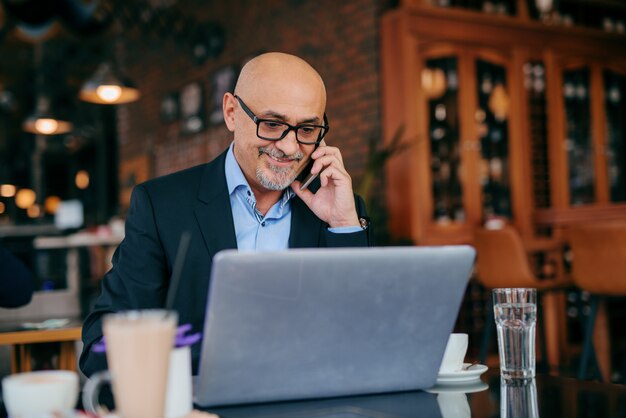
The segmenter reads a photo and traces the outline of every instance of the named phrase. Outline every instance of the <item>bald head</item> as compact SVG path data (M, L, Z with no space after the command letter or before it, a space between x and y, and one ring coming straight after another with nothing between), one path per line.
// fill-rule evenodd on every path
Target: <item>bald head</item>
M277 91L289 90L295 95L299 95L301 99L309 99L321 100L325 108L326 100L326 93L324 84L320 75L312 66L302 59L293 55L276 52L271 52L260 55L250 60L242 69L235 88L235 94L241 97L251 98L249 99L266 97L270 95L276 97Z

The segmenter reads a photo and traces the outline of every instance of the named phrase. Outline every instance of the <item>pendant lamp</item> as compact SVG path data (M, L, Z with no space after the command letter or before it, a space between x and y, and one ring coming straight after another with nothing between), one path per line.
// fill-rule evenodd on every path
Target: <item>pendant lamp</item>
M140 98L140 93L133 83L125 77L109 62L105 62L100 64L94 75L87 80L83 85L79 93L79 98L84 101L99 104L120 104L134 102Z
M23 122L22 127L24 131L37 135L55 135L69 133L73 128L73 123L58 117L52 111L50 96L46 93L46 87L43 63L43 43L37 43L34 49L34 65L37 71L36 86L37 95L36 96L36 107L34 112Z
M50 108L50 101L46 96L40 95L37 99L36 111L23 122L23 130L27 132L39 135L55 135L69 133L73 128L73 124L70 122L56 117L52 112Z

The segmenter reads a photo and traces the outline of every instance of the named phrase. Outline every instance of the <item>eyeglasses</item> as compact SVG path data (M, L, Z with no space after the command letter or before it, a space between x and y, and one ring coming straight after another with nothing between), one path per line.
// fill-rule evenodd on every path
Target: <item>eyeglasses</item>
M301 144L310 145L314 144L318 145L329 130L328 122L326 114L324 114L324 125L304 124L294 126L284 122L271 119L266 119L258 118L247 106L240 97L235 96L244 111L252 120L257 126L257 136L262 139L272 141L278 141L283 139L292 129L295 133L297 142Z

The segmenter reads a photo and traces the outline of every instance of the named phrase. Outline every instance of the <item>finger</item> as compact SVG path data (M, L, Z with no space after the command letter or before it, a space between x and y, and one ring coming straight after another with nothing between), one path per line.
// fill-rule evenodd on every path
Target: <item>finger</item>
M327 155L331 155L333 156L339 161L343 164L343 161L341 153L339 149L335 147L325 146L324 147L320 147L312 153L312 157L314 157L314 159L320 158L322 156Z
M341 160L341 154L338 148L334 147L326 146L322 147L320 147L313 152L311 156L318 158L324 155L337 155L339 160L340 158Z
M351 179L348 173L344 170L340 170L333 166L330 166L320 173L320 182L322 187L326 187L331 181L336 184L345 183L351 184Z
M330 155L326 155L316 158L311 170L312 173L318 173L324 170L330 166L335 166L342 170L345 170L341 161L337 159L336 155L332 154Z

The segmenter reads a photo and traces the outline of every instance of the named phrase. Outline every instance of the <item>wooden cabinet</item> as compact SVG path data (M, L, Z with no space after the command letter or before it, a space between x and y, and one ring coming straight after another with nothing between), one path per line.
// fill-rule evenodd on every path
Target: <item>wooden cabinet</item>
M387 205L392 235L397 238L408 238L417 244L471 243L473 229L491 219L511 221L524 236L535 236L537 220L562 219L573 216L592 219L600 213L626 217L625 193L626 36L587 28L552 26L520 17L497 16L466 10L437 8L427 4L406 2L403 6L386 14L382 21L383 124L385 139L389 140L400 126L404 126L406 140L414 144L386 167Z

